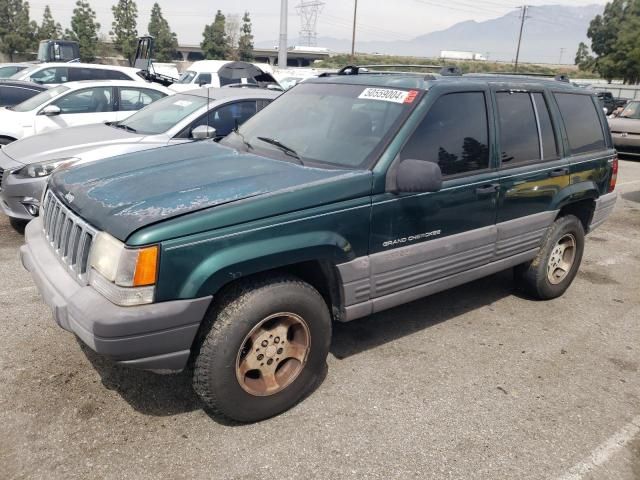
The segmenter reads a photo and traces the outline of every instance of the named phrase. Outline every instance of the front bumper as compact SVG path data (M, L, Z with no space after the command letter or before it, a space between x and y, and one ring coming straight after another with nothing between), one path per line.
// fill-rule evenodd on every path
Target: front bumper
M41 219L36 219L27 226L25 234L26 244L21 247L20 255L23 266L30 272L44 300L53 310L54 319L62 328L75 334L92 350L122 364L148 370L165 370L178 371L184 369L190 355L190 349L203 318L213 297L176 301L133 307L120 307L111 303L89 286L80 286L57 258L44 237Z

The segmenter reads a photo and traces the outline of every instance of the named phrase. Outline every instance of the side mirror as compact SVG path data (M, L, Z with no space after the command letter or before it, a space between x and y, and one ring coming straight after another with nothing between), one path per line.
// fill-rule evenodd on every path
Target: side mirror
M58 106L54 105L48 105L40 112L42 115L49 116L56 116L60 114L61 110Z
M399 165L396 172L396 191L399 193L421 193L436 192L442 189L442 175L441 170L438 164L433 162L413 159L404 159Z
M191 138L195 140L204 140L208 139L215 138L216 134L216 129L210 126L206 125L201 125L194 128L191 132Z

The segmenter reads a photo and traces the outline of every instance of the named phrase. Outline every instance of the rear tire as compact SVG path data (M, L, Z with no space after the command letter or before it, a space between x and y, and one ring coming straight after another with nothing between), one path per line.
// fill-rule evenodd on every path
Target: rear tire
M195 391L213 414L240 422L254 422L269 418L288 410L315 389L326 368L326 361L331 341L331 317L324 299L312 286L292 276L281 276L274 278L265 278L238 285L223 293L217 306L206 315L210 330L206 331L195 360L193 382Z
M550 300L561 296L569 287L573 281L579 269L584 250L584 229L580 220L572 215L567 215L556 220L545 235L541 249L535 259L514 269L514 274L517 286L529 296L542 300Z

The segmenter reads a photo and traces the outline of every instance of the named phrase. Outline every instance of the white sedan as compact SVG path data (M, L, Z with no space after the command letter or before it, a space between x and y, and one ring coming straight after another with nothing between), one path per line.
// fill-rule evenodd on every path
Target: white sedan
M120 121L128 117L136 111L173 92L160 85L151 83L141 84L129 81L83 81L66 83L45 91L13 107L0 108L0 145L5 145L25 137L66 127Z

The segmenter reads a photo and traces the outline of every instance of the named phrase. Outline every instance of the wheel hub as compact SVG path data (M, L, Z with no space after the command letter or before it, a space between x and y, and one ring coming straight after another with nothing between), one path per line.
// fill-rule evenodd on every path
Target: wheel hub
M558 240L550 255L547 267L547 277L549 282L554 285L561 283L568 275L574 263L577 249L577 244L574 235L570 234L566 234Z
M281 391L291 384L298 376L305 366L310 346L310 335L308 325L302 317L291 313L279 313L270 316L261 321L243 340L236 362L236 376L242 388L249 393L256 396L267 396L275 394Z

